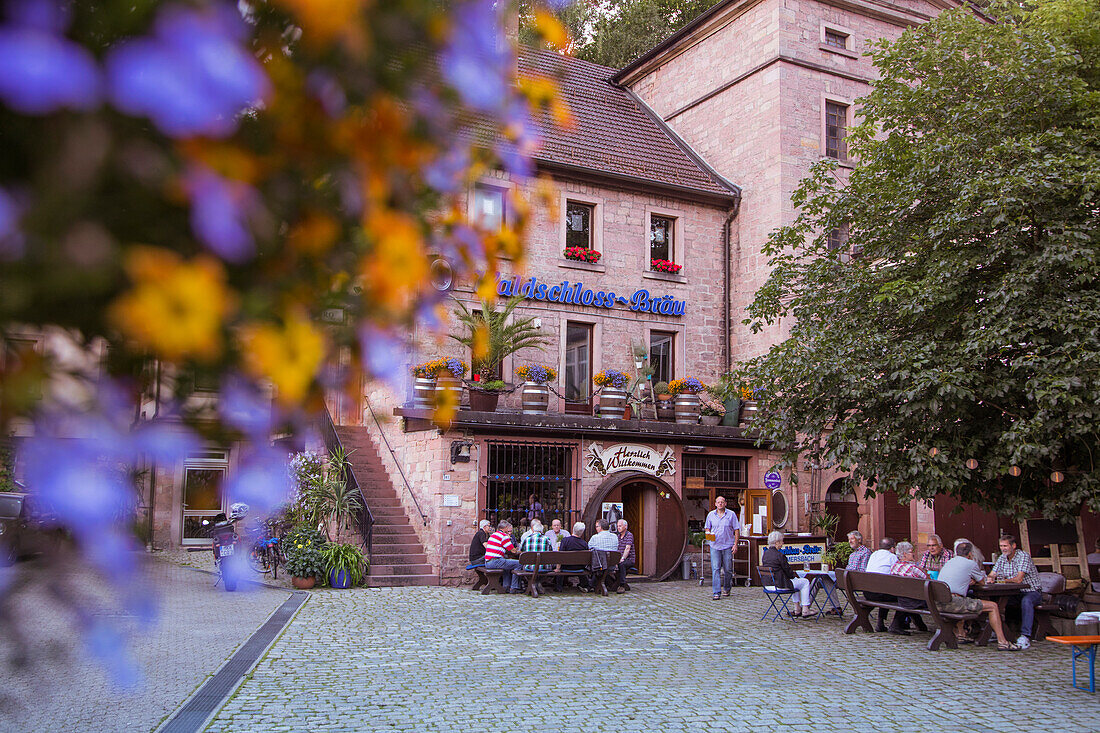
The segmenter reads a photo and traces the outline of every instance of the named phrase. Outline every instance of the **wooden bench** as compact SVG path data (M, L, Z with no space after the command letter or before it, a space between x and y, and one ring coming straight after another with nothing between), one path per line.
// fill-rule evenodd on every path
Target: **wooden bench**
M940 610L938 606L949 603L953 594L944 582L874 573L850 571L844 574L845 590L856 614L855 618L845 627L845 634L853 634L858 626L870 633L874 632L869 616L873 608L885 608L908 614L930 616L937 629L927 646L930 651L935 651L945 642L950 649L958 649L958 644L954 629L956 621L978 619L981 613L948 613ZM906 607L897 602L875 601L865 598L868 592L925 602L927 608L915 609Z
M1075 688L1095 693L1096 689L1095 678L1095 664L1097 648L1100 643L1100 636L1048 636L1046 640L1066 645L1071 647L1072 657L1072 683ZM1077 683L1076 662L1080 658L1087 659L1089 667L1089 682L1087 688Z
M608 552L608 568L597 571L590 570L592 558L591 550L540 552L526 552L519 555L520 567L512 572L518 576L528 578L528 594L537 597L539 580L549 577L583 577L587 579L594 590L598 590L604 596L608 595L606 584L606 580L611 568L617 565L621 556L618 551ZM479 577L472 590L479 590L483 596L493 592L506 593L502 583L503 569L490 569L482 566L473 568ZM584 570L576 571L560 570L563 565L584 565ZM534 566L535 570L525 570L523 566ZM541 566L550 566L551 570L541 570Z

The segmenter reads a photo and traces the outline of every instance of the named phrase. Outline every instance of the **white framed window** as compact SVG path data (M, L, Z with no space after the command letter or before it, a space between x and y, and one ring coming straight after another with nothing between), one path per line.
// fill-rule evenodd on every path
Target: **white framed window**
M471 200L471 213L469 218L472 223L488 231L498 231L503 228L506 222L506 211L507 189L489 184L483 183L476 183L473 188Z

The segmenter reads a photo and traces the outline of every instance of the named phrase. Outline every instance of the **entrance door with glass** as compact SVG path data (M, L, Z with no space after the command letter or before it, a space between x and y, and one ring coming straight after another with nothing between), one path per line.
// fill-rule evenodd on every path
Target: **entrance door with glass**
M225 503L224 486L228 468L228 457L225 451L207 451L188 458L184 466L182 501L182 540L184 544L202 544L209 540L208 528L203 525L204 520L213 520L216 515L226 511Z

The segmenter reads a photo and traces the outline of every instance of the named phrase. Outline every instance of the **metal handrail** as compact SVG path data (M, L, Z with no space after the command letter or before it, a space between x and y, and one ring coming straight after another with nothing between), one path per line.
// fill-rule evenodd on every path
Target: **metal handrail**
M344 468L344 481L359 493L362 508L357 514L356 522L365 547L368 560L372 558L373 526L375 521L364 494L349 461ZM321 427L326 448L331 453L338 449L343 450L342 443L336 431L334 422L326 404L324 407L321 419Z
M404 473L399 459L390 444L368 398L364 397L364 401L369 411L381 437L392 457L395 465L417 510L421 517L424 526L428 526L428 518L421 508L419 504L408 480Z

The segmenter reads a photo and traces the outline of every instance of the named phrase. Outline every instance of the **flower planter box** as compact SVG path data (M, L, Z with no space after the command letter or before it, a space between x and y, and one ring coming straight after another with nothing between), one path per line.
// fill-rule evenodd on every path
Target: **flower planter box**
M721 422L723 416L715 415L701 415L700 420L701 424L711 426L718 426Z
M463 391L463 385L460 380L448 374L438 376L436 382L436 391L443 393L450 391L453 399L450 403L456 406L460 405L462 401ZM442 403L448 404L446 401Z
M758 406L756 400L745 400L741 402L740 419L740 425L746 425L757 416Z
M495 412L497 409L500 393L493 391L487 391L474 388L469 389L469 408L471 411L490 412Z
M413 406L419 408L429 408L433 406L436 383L435 379L424 377L416 377L414 381Z
M663 421L673 421L675 417L675 411L672 399L664 400L658 398L656 402L656 407L657 419Z

